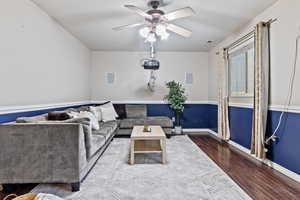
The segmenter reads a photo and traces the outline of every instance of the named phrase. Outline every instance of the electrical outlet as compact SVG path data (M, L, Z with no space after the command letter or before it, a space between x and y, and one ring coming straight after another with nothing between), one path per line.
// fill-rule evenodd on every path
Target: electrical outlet
M172 122L175 122L175 117L172 117Z

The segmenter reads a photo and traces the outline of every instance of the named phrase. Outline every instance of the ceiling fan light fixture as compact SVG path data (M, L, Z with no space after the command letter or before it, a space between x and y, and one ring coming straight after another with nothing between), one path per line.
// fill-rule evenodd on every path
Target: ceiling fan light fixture
M161 40L167 40L170 34L167 32L167 28L166 26L162 24L158 24L156 27L156 33L159 37L160 35Z
M162 25L163 24L158 24L156 27L156 33L160 36L164 35L166 32L166 26Z
M117 31L125 29L144 25L145 27L139 30L139 34L148 41L150 40L155 42L157 39L164 40L168 39L170 33L175 33L179 35L187 38L191 36L192 31L186 29L182 27L169 23L175 20L188 17L195 15L194 10L190 7L186 7L179 9L166 13L158 8L165 4L164 0L148 0L148 5L153 9L146 11L133 5L125 5L125 7L133 11L140 16L144 18L144 22L132 24L127 25L114 28L113 29ZM148 36L152 33L155 35ZM149 36L149 40L148 39Z
M139 30L141 31L139 31L140 35L144 38L147 38L149 35L150 31L151 31L149 27L145 27Z
M160 35L162 41L163 40L167 40L169 38L170 34L166 31L165 30L164 34Z
M156 42L157 38L156 40L156 34L154 32L150 32L148 35L148 36L145 41L145 42L149 42L152 43Z

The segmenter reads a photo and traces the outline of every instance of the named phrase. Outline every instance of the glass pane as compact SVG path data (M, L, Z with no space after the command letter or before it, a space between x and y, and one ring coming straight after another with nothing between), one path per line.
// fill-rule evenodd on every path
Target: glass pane
M231 93L240 93L238 94L246 93L247 91L247 54L245 53L241 53L230 58L230 87Z

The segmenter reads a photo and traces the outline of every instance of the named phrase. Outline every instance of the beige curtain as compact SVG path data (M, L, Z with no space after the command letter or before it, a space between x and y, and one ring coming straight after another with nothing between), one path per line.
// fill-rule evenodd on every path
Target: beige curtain
M228 89L228 64L229 64L228 60L229 56L228 53L228 49L224 49L221 60L221 62L219 65L219 76L218 80L220 80L219 82L218 107L218 136L223 140L228 140L230 139L229 118L228 108L229 104Z
M254 106L253 117L252 136L251 153L260 159L264 159L266 154L265 144L264 146L266 127L269 102L269 79L270 59L269 24L261 22L256 26L255 35L255 62L254 95Z

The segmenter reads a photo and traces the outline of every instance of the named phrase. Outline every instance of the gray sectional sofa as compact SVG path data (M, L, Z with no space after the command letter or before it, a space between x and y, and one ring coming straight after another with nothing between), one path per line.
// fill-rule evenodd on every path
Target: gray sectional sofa
M103 122L99 122L100 130L92 130L90 123L88 118L77 118L60 121L49 121L46 114L33 117L18 118L16 122L0 125L0 184L46 183L69 183L72 187L72 191L78 191L80 188L80 183L88 174L99 158L113 139L116 134L121 135L130 135L133 125L142 125L146 124L153 125L162 125L167 134L171 133L172 124L171 120L165 117L146 117L146 106L126 106L126 113L129 117L124 117L115 121ZM81 110L86 108L77 108Z

